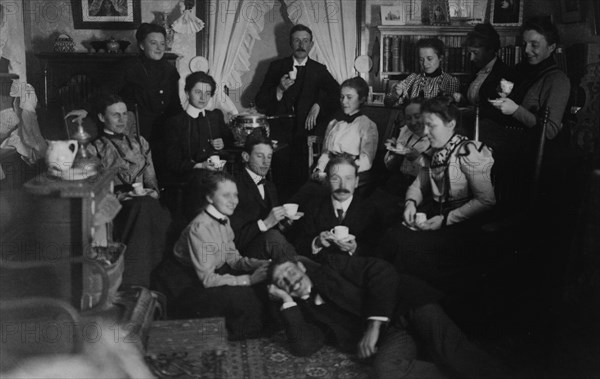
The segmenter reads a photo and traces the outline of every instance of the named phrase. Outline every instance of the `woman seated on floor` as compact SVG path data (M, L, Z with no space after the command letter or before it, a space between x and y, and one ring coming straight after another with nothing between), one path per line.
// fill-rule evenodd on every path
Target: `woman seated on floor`
M495 197L490 174L494 162L491 152L481 143L469 140L456 132L456 123L458 110L449 98L435 98L424 103L422 110L425 134L430 141L431 149L424 155L424 164L415 180L407 190L402 225L393 226L385 235L382 249L395 264L399 272L412 274L426 280L442 289L447 289L454 284L458 273L464 273L465 269L481 260L475 249L481 233L478 233L481 219L495 204Z
M400 106L408 100L418 97L422 97L426 99L434 98L439 95L458 95L460 88L460 84L457 78L450 75L442 71L441 64L445 54L445 46L443 42L435 37L417 40L417 47L419 55L419 60L421 72L411 74L405 79L396 84L389 93L387 93L384 99L385 106Z
M194 72L186 77L184 90L190 102L185 111L167 120L164 133L166 140L166 161L170 180L182 182L196 169L204 169L213 170L217 168L208 158L213 155L221 155L221 158L228 158L222 153L222 149L233 144L233 136L226 124L222 111L218 109L210 110L206 109L215 93L216 83L211 76L203 72Z
M115 192L123 207L114 221L114 239L123 242L127 247L124 260L125 266L122 285L140 285L148 287L151 271L162 259L165 248L167 231L170 221L170 216L167 210L163 209L158 201L159 195L157 181L149 145L145 138L129 131L133 125L129 122L127 106L118 95L104 95L98 102L98 119L104 126L99 136L88 148L91 154L99 158L102 168L117 168L114 180Z
M322 151L311 176L311 180L307 183L293 196L291 201L299 203L301 207L313 196L327 194L328 190L324 184L326 176L325 168L331 157L343 154L347 154L353 156L358 167L359 179L359 191L365 191L366 186L372 182L369 172L372 167L378 144L378 132L376 124L361 112L360 108L367 101L369 87L365 80L359 77L354 77L343 82L341 86L341 95L340 99L341 109L327 127L324 138Z
M237 185L227 173L202 170L192 176L188 185L197 196L197 215L183 231L173 250L176 259L185 266L192 267L198 280L182 290L176 302L183 317L208 317L225 316L230 339L238 339L258 337L264 325L264 307L268 302L265 287L255 285L265 280L268 261L242 257L234 245L234 234L229 221L238 203Z

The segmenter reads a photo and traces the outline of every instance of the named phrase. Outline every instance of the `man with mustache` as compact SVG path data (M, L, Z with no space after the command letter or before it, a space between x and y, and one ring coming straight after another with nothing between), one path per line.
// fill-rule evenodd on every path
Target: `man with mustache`
M293 114L294 119L271 120L271 138L290 144L290 150L279 152L277 164L280 168L281 174L277 177L285 177L286 188L282 189L291 194L306 181L308 172L307 167L308 158L306 138L308 134L313 134L315 126L326 125L337 108L339 100L339 85L328 71L326 66L309 58L308 55L314 44L312 31L306 26L299 24L290 29L290 44L293 54L288 57L273 61L270 65L258 93L255 98L256 105L260 110L268 115Z
M242 255L259 259L275 259L284 256L296 256L295 248L287 241L282 231L294 221L286 216L285 208L279 204L277 190L274 184L266 178L271 166L273 151L271 140L259 134L251 134L246 140L242 157L245 167L235 174L235 179L238 189L239 203L230 219L235 236L234 242Z
M328 196L313 199L306 207L304 216L300 222L299 234L295 244L298 253L318 260L328 254L359 255L373 255L377 234L376 231L381 229L378 216L375 207L353 194L358 186L358 167L353 156L342 154L330 159L325 169L330 192ZM350 235L346 238L339 239L332 233L332 229L339 225L348 227Z

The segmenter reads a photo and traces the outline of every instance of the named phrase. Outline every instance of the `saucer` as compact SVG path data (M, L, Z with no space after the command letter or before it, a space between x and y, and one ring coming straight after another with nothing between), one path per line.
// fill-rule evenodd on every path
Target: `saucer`
M97 170L90 168L70 168L61 172L55 171L49 171L48 174L57 177L64 180L73 181L86 179L97 174Z
M421 230L413 226L408 225L404 220L402 223L402 225L409 229L413 231L419 231Z
M334 241L343 242L348 242L355 239L356 237L354 235L350 234L344 238L340 239L339 239L332 234L334 238Z
M127 196L134 197L139 197L146 196L153 191L152 189L148 188L144 188L143 191L144 191L143 194L138 194L132 190L127 193Z
M300 219L305 214L302 212L296 212L296 214L292 216L284 216L287 218L294 221Z

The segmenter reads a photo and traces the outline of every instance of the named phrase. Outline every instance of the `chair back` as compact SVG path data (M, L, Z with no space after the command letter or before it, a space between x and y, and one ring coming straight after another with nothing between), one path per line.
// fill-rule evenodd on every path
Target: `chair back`
M63 86L59 87L58 91L60 106L70 110L75 109L82 109L94 96L96 92L96 87L92 81L87 75L82 74L78 74L71 77Z
M308 173L310 177L313 167L318 160L322 150L323 146L323 138L315 135L310 135L307 137L308 153Z
M140 137L139 122L139 114L138 107L136 103L127 104L128 114L127 132L130 137L135 138ZM63 105L62 110L62 115L67 139L71 139L74 134L77 130L78 124L75 119L75 116L66 117L69 111ZM82 121L84 129L87 132L95 139L99 134L100 125L97 124L95 115L89 115Z

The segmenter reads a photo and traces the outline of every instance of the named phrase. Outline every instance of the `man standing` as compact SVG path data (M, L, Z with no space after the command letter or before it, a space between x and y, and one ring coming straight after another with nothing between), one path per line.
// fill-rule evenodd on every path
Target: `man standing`
M292 188L297 189L307 179L307 154L306 137L317 125L326 124L333 113L337 108L339 101L339 85L328 71L326 66L310 59L308 55L314 44L312 31L306 26L299 24L290 29L290 45L293 51L292 56L277 60L271 63L261 86L255 98L256 106L268 115L294 114L294 119L282 119L277 122L272 122L272 138L290 144L289 154L287 162L282 162L282 168L290 180L286 182Z
M506 377L504 368L488 355L474 346L436 303L441 295L418 279L407 276L399 276L390 265L380 259L328 255L322 264L317 264L307 259L302 261L292 260L271 262L267 276L270 282L269 293L273 299L281 301L280 310L291 352L299 356L308 356L319 350L328 340L345 352L354 352L363 359L372 357L376 378L445 378L450 377L473 378L495 378ZM438 365L417 359L417 347L411 334L426 346Z
M358 168L353 157L349 155L341 155L332 158L328 163L325 169L330 196L314 198L306 207L304 216L300 223L299 235L296 241L296 248L301 255L316 257L330 253L340 253L346 255L373 255L377 229L382 231L375 207L353 194L359 185ZM339 238L330 231L339 225L348 227L349 237Z
M235 243L242 255L260 259L274 259L282 256L292 256L296 255L295 249L286 239L281 232L285 226L291 225L292 220L286 217L284 206L279 206L277 190L272 182L265 179L270 168L273 154L273 148L270 140L259 134L252 134L247 139L241 156L246 166L236 174L235 178L238 189L239 203L230 219L235 238Z

